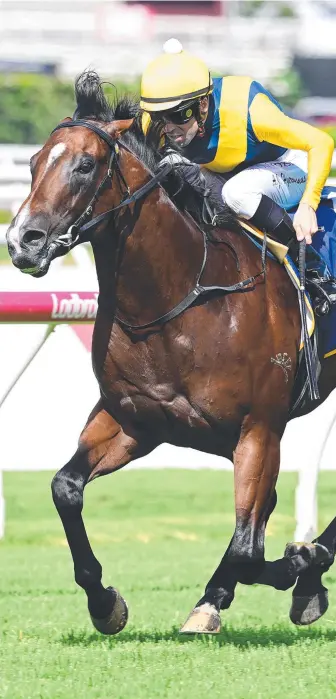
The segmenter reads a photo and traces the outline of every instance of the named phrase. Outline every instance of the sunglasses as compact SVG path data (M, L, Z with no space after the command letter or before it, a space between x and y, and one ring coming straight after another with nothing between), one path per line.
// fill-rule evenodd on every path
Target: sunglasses
M170 111L152 112L150 113L151 119L155 123L159 122L168 123L170 122L179 125L187 123L195 116L196 107L195 105L191 107L190 106L178 111Z

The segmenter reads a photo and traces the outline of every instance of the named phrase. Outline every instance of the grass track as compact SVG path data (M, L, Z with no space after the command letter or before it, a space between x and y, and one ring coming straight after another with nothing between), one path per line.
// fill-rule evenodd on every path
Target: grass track
M50 473L5 473L7 513L6 539L1 543L0 609L2 637L0 643L0 698L6 699L203 699L224 697L228 699L311 699L336 697L335 657L336 653L336 595L335 572L327 573L325 580L330 590L330 608L325 618L309 629L297 629L287 620L291 594L256 586L237 588L236 598L229 611L222 614L224 629L219 637L180 637L177 630L197 600L229 541L234 523L231 473L203 471L125 471L92 483L86 490L84 515L91 542L104 570L104 583L118 586L130 605L130 619L127 627L119 636L108 638L94 632L88 618L84 593L73 583L71 563L63 532L50 498ZM284 474L280 477L278 506L271 520L266 544L268 558L281 557L286 541L292 538L293 526L295 474ZM334 516L336 508L336 473L322 473L320 480L319 503L322 527Z

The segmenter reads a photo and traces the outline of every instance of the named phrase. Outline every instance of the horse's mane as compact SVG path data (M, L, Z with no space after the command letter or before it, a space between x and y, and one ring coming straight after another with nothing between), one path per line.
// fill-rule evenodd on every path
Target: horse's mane
M159 150L159 140L152 128L149 135L145 135L141 127L141 114L138 99L127 95L118 96L117 91L113 101L108 100L103 89L104 83L96 72L88 69L77 77L75 84L76 109L73 116L74 119L88 119L108 123L118 120L134 120L132 126L123 135L121 140L125 142L149 170L153 172L162 156Z
M137 98L124 95L118 98L117 90L113 101L108 100L103 89L104 83L96 72L92 70L86 70L78 76L75 82L76 109L73 115L73 119L88 119L108 123L118 120L125 120L134 119L131 127L122 135L121 142L124 142L147 168L153 175L159 162L163 156L161 145L161 125L152 124L145 135L141 123L141 111ZM171 198L180 210L184 211L184 193L190 193L191 188L180 169L172 169L163 185ZM221 227L227 226L231 229L237 229L237 220L227 206L223 204L220 215ZM197 196L198 218L202 221L202 209L203 203L201 197L196 195L193 189L193 199Z

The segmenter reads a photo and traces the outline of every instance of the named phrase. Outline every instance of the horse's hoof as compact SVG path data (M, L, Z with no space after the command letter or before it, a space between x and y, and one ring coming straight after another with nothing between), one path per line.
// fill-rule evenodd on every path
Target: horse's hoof
M108 590L112 590L116 596L114 606L110 614L104 618L96 618L90 615L93 626L101 633L107 635L113 635L119 633L126 625L128 618L128 608L126 602L116 589L109 587Z
M200 606L193 609L193 610L182 627L180 631L181 634L216 634L220 632L221 628L221 621L220 616L215 607L209 603L205 603Z
M308 625L313 623L319 619L328 610L328 590L324 587L323 590L315 595L307 596L297 596L293 595L292 604L289 615L292 622L297 625Z
M320 565L330 563L330 554L327 548L319 543L297 542L292 542L287 544L284 554L285 557L293 557L300 554L304 559L312 565Z

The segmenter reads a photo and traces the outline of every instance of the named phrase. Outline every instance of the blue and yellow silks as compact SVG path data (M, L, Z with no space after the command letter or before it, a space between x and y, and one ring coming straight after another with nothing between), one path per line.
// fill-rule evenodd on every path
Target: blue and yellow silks
M251 105L257 94L264 94L281 110L280 106L273 96L258 83L247 77L229 76L225 78L214 78L213 83L213 92L209 99L209 110L205 125L205 134L203 138L194 138L188 146L184 148L185 155L192 161L204 165L211 170L224 173L244 168L255 163L275 160L285 152L286 148L259 141L254 131L250 111Z
M249 77L239 76L228 76L213 79L213 92L209 96L209 109L205 124L205 134L202 138L197 135L183 150L183 154L190 160L218 173L227 173L231 176L243 169L258 163L269 162L277 159L289 148L308 152L308 174L306 186L301 202L309 205L316 210L320 200L322 189L329 174L334 150L334 141L328 134L306 123L287 116L282 110L276 99L259 83ZM151 117L148 112L143 113L143 126L145 132Z
M215 172L234 174L245 168L257 163L269 162L278 158L288 149L296 149L308 152L308 175L306 188L301 201L316 209L320 200L321 191L330 170L334 147L333 139L329 135L306 123L289 117L284 113L276 99L260 84L249 77L236 76L213 79L213 92L209 97L209 109L205 125L205 134L203 138L196 137L183 150L184 155L192 161L198 163Z

